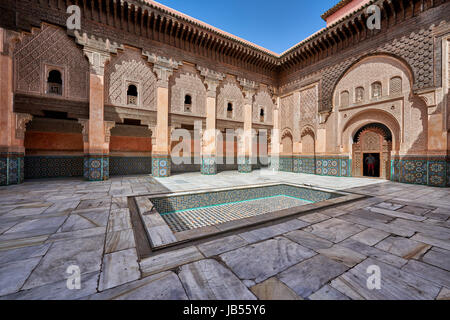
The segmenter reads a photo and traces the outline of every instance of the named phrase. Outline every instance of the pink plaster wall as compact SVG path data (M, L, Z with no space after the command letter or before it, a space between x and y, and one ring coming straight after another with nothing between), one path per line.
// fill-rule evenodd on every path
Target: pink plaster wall
M331 15L326 19L327 25L328 26L339 20L341 18L345 16L369 2L371 0L355 0L353 1L337 11Z

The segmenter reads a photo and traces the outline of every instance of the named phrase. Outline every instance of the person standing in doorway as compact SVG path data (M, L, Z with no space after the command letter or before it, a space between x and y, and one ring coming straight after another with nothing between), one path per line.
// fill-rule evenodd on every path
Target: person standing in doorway
M368 172L370 176L375 176L375 168L376 158L371 154L369 154L365 161L368 167Z

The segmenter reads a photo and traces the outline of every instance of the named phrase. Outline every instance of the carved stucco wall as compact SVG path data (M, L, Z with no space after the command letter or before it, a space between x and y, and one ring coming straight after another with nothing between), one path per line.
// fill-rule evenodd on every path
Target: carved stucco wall
M14 53L15 83L15 91L28 94L45 95L48 72L55 69L61 72L63 80L63 93L62 97L69 99L80 100L88 100L89 76L89 64L82 51L67 34L65 30L55 26L43 24L41 29L33 29L32 34L24 36L22 40L16 45Z
M296 95L292 94L281 98L280 104L281 118L281 130L285 130L287 128L291 130L292 131L293 126L294 122L293 120L294 116L295 100L295 96Z
M143 58L140 51L129 49L125 49L125 51L120 53L112 58L105 70L105 91L106 103L111 105L150 110L156 110L156 77L152 71L150 66L147 61ZM127 105L127 89L130 84L135 85L138 90L138 105Z
M337 84L343 76L348 68L362 59L367 55L388 54L399 57L405 61L410 67L413 73L414 81L414 85L413 89L416 90L433 87L434 83L434 73L433 69L434 63L434 43L432 31L432 25L428 28L422 28L416 31L397 36L390 41L379 45L375 45L366 50L355 53L348 58L342 61L329 66L325 66L320 70L316 71L320 74L321 84L321 92L319 104L319 111L331 110L333 101L333 93ZM286 83L281 86L281 92L285 94L299 89L302 83L310 77L310 74L299 75L296 79Z
M253 105L253 122L256 123L262 123L266 124L271 125L273 121L273 111L275 107L275 106L269 93L268 92L263 90L264 91L259 91L255 96L254 102ZM260 108L264 109L265 119L264 117L265 122L260 122Z
M174 113L192 115L199 116L203 117L206 116L206 88L201 80L198 75L190 73L184 73L179 75L175 80L175 84L171 87L171 105L170 112ZM191 95L192 101L191 112L185 112L185 106L184 104L186 95Z
M341 135L344 129L354 120L354 116L366 110L380 110L379 122L384 123L383 117L389 114L394 118L399 125L400 129L401 152L422 151L427 149L427 123L426 106L416 97L412 97L411 92L411 88L412 76L409 71L408 67L398 60L389 56L373 56L364 59L347 70L344 77L340 80L336 87L333 104L334 111L338 115L334 118L338 131L336 142L337 146L351 142L344 140ZM372 84L378 81L382 83L382 96L377 98L371 98ZM401 93L391 93L390 89L391 81L395 77L401 77ZM355 91L356 87L363 87L365 92L364 99L360 102L356 102ZM341 93L348 90L350 101L348 106L342 106L340 101Z
M229 79L227 78L224 83L220 90L217 101L217 118L222 119L227 119L227 107L228 103L233 103L233 116L232 120L243 122L244 121L243 112L243 108L244 98L240 88L238 86L234 79Z
M318 106L318 98L319 100L318 91L318 84L305 88L300 91L300 128L303 128L308 125L316 129L317 122Z

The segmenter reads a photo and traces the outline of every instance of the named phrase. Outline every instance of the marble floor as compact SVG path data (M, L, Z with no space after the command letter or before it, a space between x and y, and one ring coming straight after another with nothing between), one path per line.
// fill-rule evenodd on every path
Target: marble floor
M311 299L450 299L450 190L371 179L339 178L263 170L247 174L223 172L215 176L203 176L198 173L177 174L168 178L153 178L147 175L116 177L104 182L88 182L78 179L31 180L19 185L0 187L0 299L192 299L196 300ZM365 199L335 207L318 210L290 220L185 246L179 249L154 254L144 259L139 259L127 197L170 191L181 191L256 184L268 182L286 182L309 185L367 195ZM379 271L379 289L370 287L376 273L367 272L375 268ZM67 284L77 284L75 270L79 270L80 289Z

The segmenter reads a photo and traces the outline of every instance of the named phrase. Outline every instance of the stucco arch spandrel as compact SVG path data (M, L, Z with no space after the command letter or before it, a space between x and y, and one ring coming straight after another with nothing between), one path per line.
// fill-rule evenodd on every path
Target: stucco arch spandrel
M332 110L337 104L335 100L336 94L336 89L341 81L343 79L353 70L363 63L370 63L370 61L382 60L387 64L400 69L406 74L409 81L410 88L420 88L428 86L424 81L417 83L415 80L420 71L412 68L408 61L400 56L393 53L379 51L350 58L328 69L324 70L322 81L321 96L319 107L319 111L323 111Z
M340 145L344 147L344 152L350 152L353 141L352 142L353 137L359 129L369 124L374 123L380 123L386 126L391 131L392 137L392 150L397 151L400 149L401 139L401 127L397 120L390 114L384 111L375 109L370 109L368 110L364 110L356 114L347 121L343 128L341 132Z
M312 134L315 138L316 134L315 126L311 124L307 124L303 126L302 126L300 130L300 138L308 134Z

